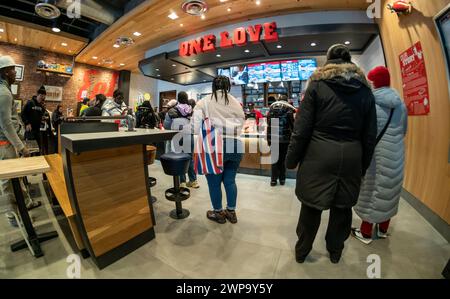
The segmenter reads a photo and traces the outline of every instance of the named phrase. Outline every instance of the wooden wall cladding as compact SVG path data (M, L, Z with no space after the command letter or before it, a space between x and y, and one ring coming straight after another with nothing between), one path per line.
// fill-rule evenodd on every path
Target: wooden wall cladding
M144 166L144 160L142 145L134 145L125 147L88 152L77 155L71 154L70 158L71 162L74 186L81 215L92 249L96 256L100 256L137 236L153 227L149 206Z
M431 112L426 116L410 116L408 122L408 132L406 140L406 162L404 188L420 200L448 223L450 223L450 167L448 161L450 138L450 105L446 73L446 66L437 31L432 18L448 4L449 0L429 0L413 1L414 10L411 15L397 16L384 7L392 1L383 0L382 5L382 15L378 22L380 26L381 36L383 42L387 64L391 72L392 86L402 93L402 85L399 55L420 40L423 49L429 86Z

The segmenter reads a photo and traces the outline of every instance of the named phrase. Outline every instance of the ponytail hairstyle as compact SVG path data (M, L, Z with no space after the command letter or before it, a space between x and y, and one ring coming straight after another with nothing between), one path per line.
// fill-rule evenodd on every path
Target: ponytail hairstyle
M211 100L214 96L217 102L217 91L222 91L225 97L225 102L227 106L229 103L228 94L231 90L231 85L230 80L228 77L224 76L218 76L213 80L212 87L212 93Z

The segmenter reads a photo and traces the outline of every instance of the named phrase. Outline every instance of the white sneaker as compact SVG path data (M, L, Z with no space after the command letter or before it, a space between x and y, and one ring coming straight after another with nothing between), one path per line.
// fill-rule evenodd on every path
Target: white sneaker
M353 237L354 237L363 243L367 245L371 243L372 241L372 239L370 238L365 238L362 234L360 230L361 229L356 228L352 228L351 233Z
M180 184L180 187L185 188L187 188L187 184L184 182Z
M188 182L187 185L187 187L197 189L200 187L197 181L191 181L193 182Z
M382 239L386 239L388 237L388 233L386 232L387 233L382 232L379 228L379 225L377 225L377 234L378 238Z

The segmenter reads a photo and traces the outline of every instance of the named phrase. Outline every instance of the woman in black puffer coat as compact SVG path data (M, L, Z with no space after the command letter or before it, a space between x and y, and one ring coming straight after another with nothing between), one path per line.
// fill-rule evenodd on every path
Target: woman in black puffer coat
M296 194L302 204L297 231L299 240L296 245L296 261L302 263L311 250L320 222L322 211L330 209L330 217L326 237L327 248L332 262L337 263L341 256L345 241L349 236L351 230L352 212L351 208L357 203L362 178L370 163L374 151L377 128L375 101L370 87L363 72L351 62L351 54L345 45L335 45L330 48L327 56L328 60L325 66L319 69L311 76L305 96L300 108L301 112L296 119L286 161L287 168L292 169L300 165L297 176Z

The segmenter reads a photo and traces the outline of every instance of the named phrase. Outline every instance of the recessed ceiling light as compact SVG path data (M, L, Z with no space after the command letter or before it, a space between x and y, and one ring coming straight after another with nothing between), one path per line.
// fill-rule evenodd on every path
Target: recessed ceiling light
M53 32L58 33L61 31L58 27L53 27L52 30Z
M177 19L178 17L178 15L174 12L173 12L167 16L169 17L169 18L173 20Z
M220 0L220 2L223 2L221 3L226 2L229 0Z
M231 8L228 8L227 11L230 12L231 10Z
M120 66L125 66L125 64L124 63L120 63Z
M176 67L176 64L172 64L172 67Z
M280 45L275 46L279 49L281 49L283 47Z
M17 41L17 38L14 38L14 41Z
M91 58L95 60L99 58L97 56L93 56L93 57Z
M317 46L317 44L313 42L314 43L311 43L312 48L313 47Z
M192 62L196 62L196 59L193 59Z
M217 54L216 57L221 57L221 54Z
M0 28L0 32L3 33L4 31L4 29Z
M119 48L121 46L117 44L114 44L113 47L115 48Z
M201 19L205 20L204 19L206 18L204 14L202 14L201 17Z
M181 27L185 26L181 23L180 26Z
M62 45L60 46L62 46L66 47L68 44L64 42L60 44Z
M98 62L98 65L100 65L100 62Z
M251 51L247 49L243 51L246 53L249 53Z
M208 80L203 80L203 82L206 82Z
M142 35L140 32L134 32L133 35L138 37Z
M256 3L256 5L260 5L261 3L262 2L258 0L254 3Z
M159 77L162 75L158 74L156 75Z
M350 45L352 43L350 41L346 41L345 44L346 45Z
M156 71L160 71L160 69L158 68L156 68Z

